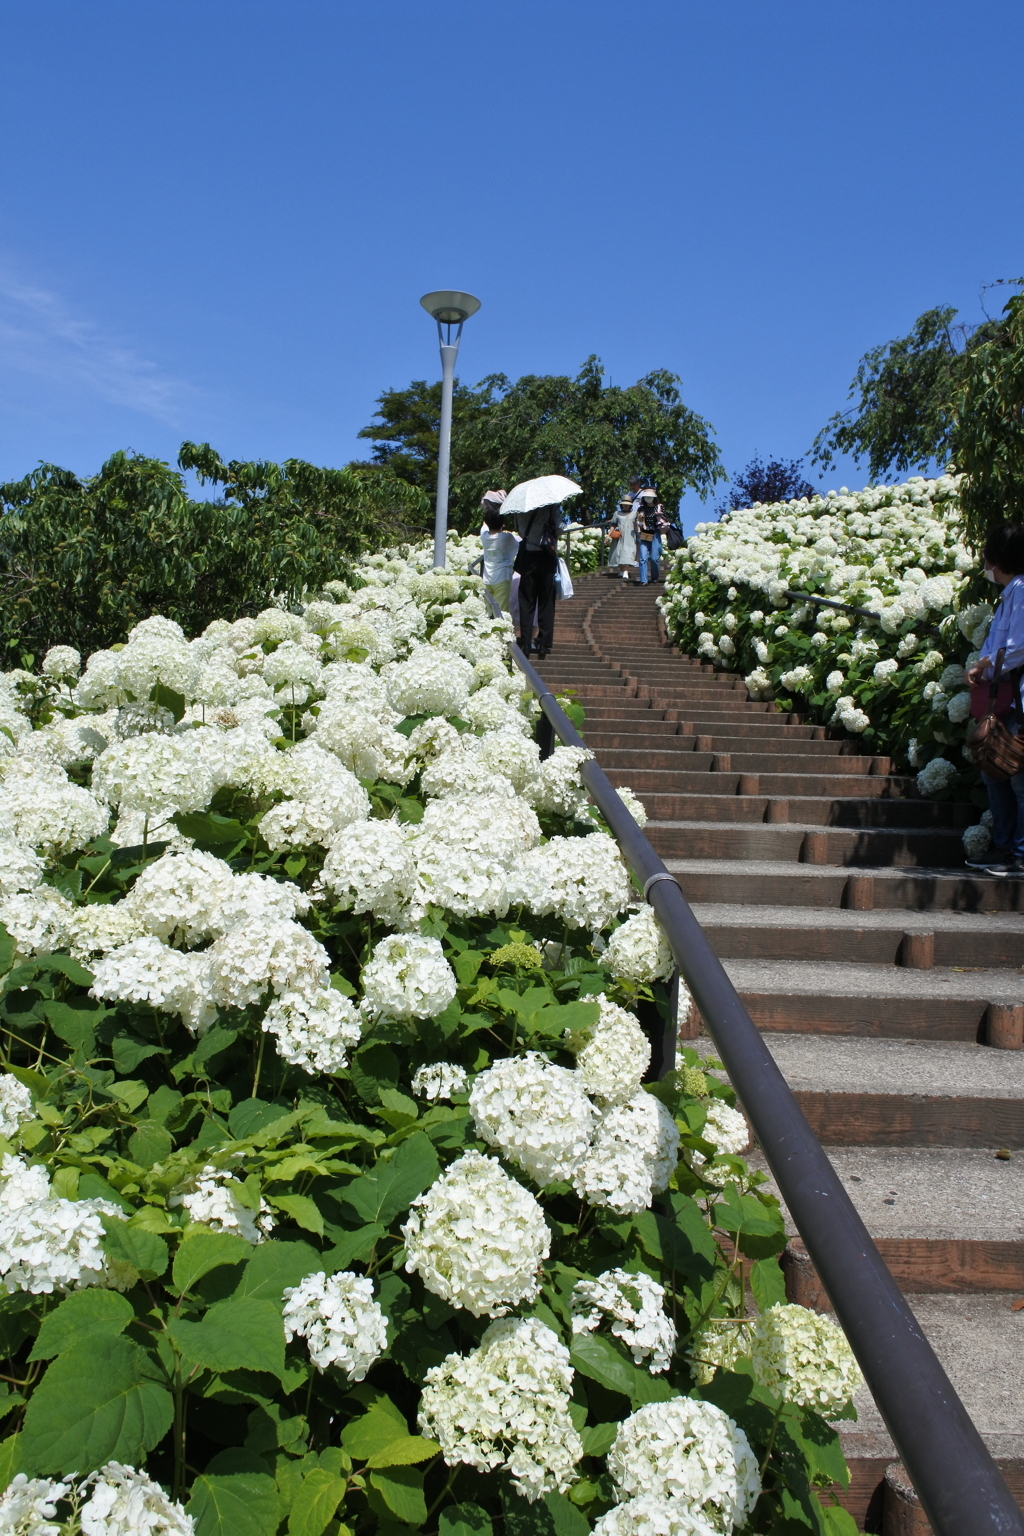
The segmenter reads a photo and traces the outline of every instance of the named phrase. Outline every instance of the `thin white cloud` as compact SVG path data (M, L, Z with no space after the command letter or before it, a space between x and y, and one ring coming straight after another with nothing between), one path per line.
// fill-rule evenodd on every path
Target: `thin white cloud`
M176 426L188 402L196 400L194 388L164 372L159 365L103 334L94 322L74 316L59 295L18 277L9 267L0 266L0 369L7 373L29 374L52 385L79 390L120 407L125 407Z

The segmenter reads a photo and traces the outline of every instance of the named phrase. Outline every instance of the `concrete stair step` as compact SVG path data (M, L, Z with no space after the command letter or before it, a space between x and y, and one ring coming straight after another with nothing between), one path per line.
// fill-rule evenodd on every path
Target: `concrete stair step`
M649 816L656 820L692 819L733 823L789 822L833 828L949 828L942 814L948 808L935 802L864 797L806 796L779 797L737 794L651 792L631 785L641 796ZM957 808L953 829L968 825L978 816L973 807Z
M915 1051L925 1042L959 1042L966 1046L985 1038L989 1004L1014 1007L1024 1002L1024 976L1020 971L1000 968L964 970L942 967L920 970L904 966L737 957L722 962L758 1028L770 1034L799 1034L814 1042L816 1034L831 1037L823 1050L838 1049L837 1037L913 1041ZM985 1048L984 1054L1006 1072L1016 1071L1011 1061L1024 1059L1016 1053Z
M701 768L710 769L713 758L724 754L724 750L695 751L696 736L681 736L673 739L673 748L645 749L602 748L599 759L605 769L632 767L638 769ZM807 771L808 757L802 753L729 752L729 768L719 770L736 774L765 772L799 774ZM868 775L875 759L870 757L838 754L815 759L818 769L832 775Z
M827 1038L810 1035L783 1036L770 1039L768 1045L820 1140L827 1146L965 1147L988 1151L995 1163L997 1151L1024 1148L1024 1060L1019 1052L1007 1052L968 1042L893 1039Z
M913 780L877 775L832 774L808 772L796 774L760 773L756 777L759 793L770 799L795 799L824 796L833 798L866 797L893 801L898 804L916 803L904 799L898 792L901 785L908 790L913 789ZM602 762L613 784L628 784L646 797L650 793L705 793L719 797L739 795L741 780L739 773L691 771L689 761L683 757L678 760L687 767L657 769L608 767L602 754ZM980 813L973 808L975 820Z
M921 829L894 826L865 828L843 828L785 823L756 823L724 825L716 821L651 819L645 827L645 835L663 858L720 859L789 861L829 865L904 865L947 868L962 856L962 842L958 831L939 828Z
M941 911L922 913L893 908L863 911L798 906L695 903L693 910L715 952L724 959L854 963L852 964L919 967L922 957L921 935L932 935L931 967L1019 968L1024 951L1024 916L1015 914L979 915ZM903 943L906 935L913 936L910 944Z
M736 860L734 864L713 859L671 858L665 860L690 902L711 902L773 904L834 908L852 905L855 901L854 888L867 893L866 881L870 880L870 900L874 907L894 907L910 911L947 911L973 913L1024 912L1024 880L995 878L961 868L927 869L908 867L865 866L855 869L789 863L776 860Z

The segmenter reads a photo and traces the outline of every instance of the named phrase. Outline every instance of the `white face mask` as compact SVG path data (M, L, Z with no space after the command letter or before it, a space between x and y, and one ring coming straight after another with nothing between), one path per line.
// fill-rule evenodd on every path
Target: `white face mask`
M986 580L994 584L996 580L993 570L990 567L986 566L984 570L984 575Z

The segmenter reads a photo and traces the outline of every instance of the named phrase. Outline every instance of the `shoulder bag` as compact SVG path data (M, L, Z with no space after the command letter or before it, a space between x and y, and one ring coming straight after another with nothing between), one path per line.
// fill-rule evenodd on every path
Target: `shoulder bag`
M1024 768L1024 708L1021 703L1020 684L1020 670L1011 673L1009 679L1001 685L1000 678L1005 647L998 652L991 682L973 686L985 688L988 695L988 706L985 715L973 719L967 733L967 745L974 762L987 776L998 782L1005 782ZM1005 687L1010 689L1010 708L1004 711L999 708L1001 701L1000 695ZM1011 712L1016 715L1017 735L1010 731L1005 722ZM972 714L974 714L974 688L972 688Z

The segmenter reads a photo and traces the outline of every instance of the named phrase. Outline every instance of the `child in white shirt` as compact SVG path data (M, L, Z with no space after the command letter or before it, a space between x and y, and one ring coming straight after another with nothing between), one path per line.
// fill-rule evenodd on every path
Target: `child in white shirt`
M510 597L514 563L519 542L517 535L505 529L499 502L483 498L484 524L481 530L481 538L483 549L483 574L485 590L490 593L501 609L507 613L510 608Z

